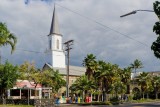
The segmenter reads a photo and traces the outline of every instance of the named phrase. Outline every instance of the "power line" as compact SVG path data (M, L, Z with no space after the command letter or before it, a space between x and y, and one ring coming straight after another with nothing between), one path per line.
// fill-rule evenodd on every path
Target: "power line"
M41 57L41 61L46 61L45 58L45 52L34 51L30 50L21 49L17 49L15 50L28 52L38 54L44 54L42 56L44 57Z
M8 58L1 56L1 58L8 60Z
M45 52L43 52L35 51L22 49L14 49L20 51L24 51L34 53L40 53L41 54Z
M101 26L105 29L109 29L121 35L126 37L127 38L135 41L139 43L140 44L144 45L144 46L148 47L148 45L131 37L118 31L114 29L99 22L98 21L86 16L79 13L68 8L67 8L56 3L56 5L58 5L58 6L63 8L67 10L80 16L84 18L97 24Z

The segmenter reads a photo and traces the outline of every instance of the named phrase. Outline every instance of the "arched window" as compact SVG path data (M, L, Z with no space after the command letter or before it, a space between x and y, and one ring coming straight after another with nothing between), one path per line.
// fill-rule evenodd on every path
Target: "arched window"
M57 49L59 49L59 40L57 38Z
M52 46L51 40L49 40L49 46L50 50L52 48L51 44Z

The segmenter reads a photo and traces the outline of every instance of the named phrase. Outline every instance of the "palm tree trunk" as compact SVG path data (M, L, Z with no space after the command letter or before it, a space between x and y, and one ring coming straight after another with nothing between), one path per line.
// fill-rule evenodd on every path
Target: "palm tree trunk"
M85 98L84 97L84 92L83 90L83 96L82 94L83 103Z
M136 69L135 67L134 77L135 79L136 73Z
M109 96L106 92L106 101L109 101Z
M103 88L102 97L102 101L105 102L106 98L106 94Z
M144 91L143 93L143 100L144 98Z
M149 99L149 94L147 92L147 99Z
M4 89L3 88L2 92L3 104L6 104L6 90Z
M91 94L91 103L92 101L92 92Z
M155 91L156 99L158 99L158 93L156 92Z
M100 98L100 94L98 92L98 102Z

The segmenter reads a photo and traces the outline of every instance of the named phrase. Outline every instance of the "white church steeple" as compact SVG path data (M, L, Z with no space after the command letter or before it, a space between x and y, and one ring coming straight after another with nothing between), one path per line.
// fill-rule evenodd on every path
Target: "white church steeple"
M50 32L48 36L48 50L49 48L48 52L49 62L48 62L53 68L57 67L58 68L65 68L65 55L64 51L62 47L63 47L62 44L63 46L62 39L62 34L61 36L58 22L58 18L56 13L55 6L54 8L53 15L51 25Z

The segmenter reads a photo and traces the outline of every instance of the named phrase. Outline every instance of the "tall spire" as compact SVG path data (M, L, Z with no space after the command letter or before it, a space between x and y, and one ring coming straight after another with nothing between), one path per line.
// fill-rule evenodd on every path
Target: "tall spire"
M54 7L54 8L52 20L50 31L50 36L52 34L56 34L61 35L60 32L59 26L58 19L55 8L55 4Z

